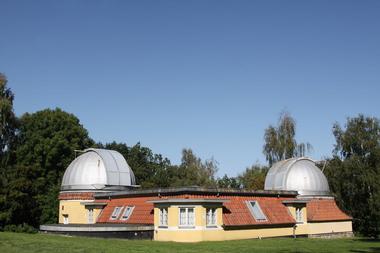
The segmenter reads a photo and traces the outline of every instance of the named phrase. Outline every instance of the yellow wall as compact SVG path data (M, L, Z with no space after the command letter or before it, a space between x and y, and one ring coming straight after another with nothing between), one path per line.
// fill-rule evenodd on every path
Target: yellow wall
M308 226L309 234L319 234L328 233L347 232L352 232L352 222L350 221L342 221L340 222L324 222L308 223Z
M250 239L272 237L293 236L293 227L280 227L276 228L262 228L242 229L234 230L212 229L199 229L177 230L163 230L165 229L155 230L154 239L160 241L194 242L205 241L239 240L244 239ZM312 223L297 225L295 231L295 235L319 234L336 232L351 232L352 230L351 222L330 222L326 223L312 224Z
M81 202L91 202L93 201L75 200L62 200L60 201L59 210L59 223L62 224L64 223L64 219L63 217L64 215L68 215L69 220L69 224L88 224L88 211L85 206L86 205L81 204ZM93 212L93 220L95 224L97 218L101 211L101 209L97 208L95 209L94 207ZM64 206L64 210L62 210L62 206Z
M222 207L217 208L214 206L209 206L216 209L216 222L217 226L210 228L206 226L206 206L199 205L175 205L168 207L168 228L162 228L158 227L159 221L159 208L156 207L154 210L154 219L155 227L154 240L165 241L192 242L207 240L217 240L221 237L222 227ZM179 207L194 207L195 223L194 228L183 228L179 227Z
M163 241L191 242L206 241L236 240L241 239L245 239L286 236L301 235L337 232L348 232L352 231L352 226L350 221L336 222L312 223L307 223L307 218L306 207L302 208L304 223L296 224L295 231L292 226L271 228L258 228L231 230L223 230L222 207L217 208L217 228L210 228L206 227L206 207L198 204L199 205L187 205L195 207L195 224L194 228L181 228L178 226L179 222L179 208L186 205L177 205L168 207L168 228L161 228L157 226L159 223L159 209L155 206L154 213L154 221L155 225L154 240ZM290 205L289 211L295 218L295 207Z
M225 231L224 240L233 240L244 239L261 238L270 237L285 236L289 236L293 235L293 228L291 227L285 227L281 228L269 228L253 229L239 230L235 230ZM296 234L299 234L297 230L296 228Z
M210 228L206 227L206 206L198 205L188 205L195 207L195 227L183 229L178 226L179 222L179 207L183 206L185 205L177 205L168 207L168 228L161 228L155 225L154 239L161 241L195 242L200 241L210 241L227 240L244 239L283 236L293 236L293 227L268 228L252 229L226 230L222 228L223 223L222 216L222 207L217 207L217 227ZM307 224L297 224L295 231L295 235L303 235L307 234ZM156 207L154 211L154 220L155 224L159 224L159 209ZM305 218L307 213L303 213Z
M270 237L289 236L293 236L293 227L281 227L279 228L260 228L232 230L214 229L199 229L177 230L165 230L163 229L159 230L155 229L154 239L160 241L168 241L187 242L210 241L235 240L246 239L261 238ZM306 228L300 229L296 227L295 234L298 235L305 235Z

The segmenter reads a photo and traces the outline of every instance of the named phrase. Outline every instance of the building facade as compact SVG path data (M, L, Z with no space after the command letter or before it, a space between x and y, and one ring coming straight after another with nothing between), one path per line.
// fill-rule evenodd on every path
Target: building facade
M43 231L77 234L96 235L114 235L127 238L149 238L160 241L197 242L289 236L323 237L352 236L352 218L340 210L330 192L326 178L310 158L294 158L274 164L268 173L264 190L254 191L239 189L228 189L189 187L141 190L136 187L133 173L122 156L117 151L89 149L70 164L64 176L60 195L59 224L40 226Z

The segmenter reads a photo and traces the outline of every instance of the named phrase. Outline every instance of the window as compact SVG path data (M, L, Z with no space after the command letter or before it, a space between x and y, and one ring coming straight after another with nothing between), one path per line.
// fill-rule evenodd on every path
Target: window
M217 213L216 212L216 208L206 208L206 226L214 226L218 225L216 223L216 217Z
M111 215L111 219L114 220L118 218L122 210L122 207L115 207Z
M63 223L65 224L69 224L69 217L66 213L64 216L63 214Z
M299 223L303 223L303 221L302 208L298 207L296 207L296 222Z
M247 203L248 207L251 212L251 213L256 221L267 221L267 219L263 212L262 211L258 202L256 201L248 201Z
M129 219L130 215L131 215L134 208L134 206L127 206L125 209L121 218L122 220L126 220Z
M93 209L88 209L88 223L90 224L94 223L94 213Z
M179 226L194 226L194 208L192 207L182 207L180 208L179 221Z
M168 209L166 208L160 208L159 211L159 226L168 226Z

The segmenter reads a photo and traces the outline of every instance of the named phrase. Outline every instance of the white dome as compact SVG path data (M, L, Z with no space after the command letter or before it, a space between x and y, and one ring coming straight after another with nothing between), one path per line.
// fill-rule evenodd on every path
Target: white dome
M293 158L281 161L274 164L270 169L266 177L265 184L265 190L289 190L297 191L301 195L308 195L319 196L330 195L329 185L327 179L320 169L316 166L314 161L308 158Z
M133 172L122 155L118 152L113 150L99 149L86 149L85 152L72 161L66 170L63 177L61 188L61 190L123 190L135 184L135 177Z

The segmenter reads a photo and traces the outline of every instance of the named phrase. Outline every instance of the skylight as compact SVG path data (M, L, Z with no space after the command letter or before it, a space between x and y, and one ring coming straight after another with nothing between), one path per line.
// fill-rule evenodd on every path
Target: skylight
M111 215L111 219L114 220L118 218L121 212L122 208L123 207L115 207Z
M259 204L258 201L247 201L247 204L250 211L252 215L256 221L267 221L267 219L265 215L261 209Z
M125 220L129 219L130 215L131 215L134 208L134 206L127 206L127 208L126 206L123 214L121 218L123 220Z

